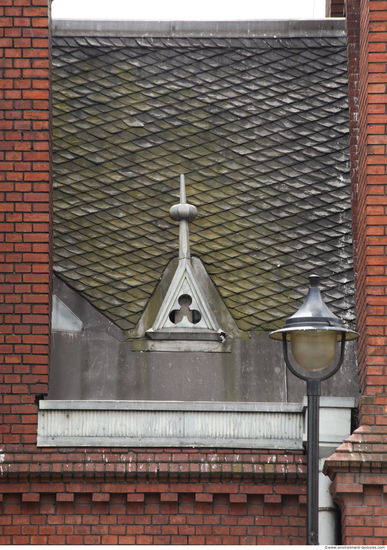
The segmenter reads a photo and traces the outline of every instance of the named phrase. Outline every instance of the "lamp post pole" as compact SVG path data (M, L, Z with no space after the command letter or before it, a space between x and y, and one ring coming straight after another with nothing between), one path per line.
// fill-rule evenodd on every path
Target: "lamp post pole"
M287 320L284 327L269 334L270 338L283 341L283 354L286 365L294 375L307 382L308 410L307 451L307 545L319 545L318 529L319 463L319 404L321 392L321 381L328 379L338 371L343 361L346 340L353 340L359 337L358 333L346 327L341 319L334 315L325 304L322 298L318 287L319 277L312 274L309 278L311 286L305 301L299 310ZM338 340L341 341L340 356L338 362L334 368L329 368L335 357ZM288 342L290 342L293 358L303 372L293 366L288 357Z
M307 470L307 545L318 545L318 510L319 490L318 486L319 466L319 404L321 392L321 384L319 380L307 380L308 411L308 416L307 439L308 443Z

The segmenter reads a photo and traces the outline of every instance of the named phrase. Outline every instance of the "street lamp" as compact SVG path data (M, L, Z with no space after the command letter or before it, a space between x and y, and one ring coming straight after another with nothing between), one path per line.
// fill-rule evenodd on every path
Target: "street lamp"
M298 311L287 320L284 327L269 334L270 339L282 340L284 359L287 366L293 374L307 382L308 408L308 422L307 439L308 447L307 470L307 545L318 545L318 474L319 442L319 403L321 392L321 381L328 379L338 371L344 359L345 341L359 338L358 333L346 327L341 319L334 315L325 304L318 287L319 277L312 274L309 278L311 286L305 301ZM304 372L299 372L290 362L288 355L288 342L290 342L293 359ZM338 341L341 344L339 361L334 368L328 368L335 358Z

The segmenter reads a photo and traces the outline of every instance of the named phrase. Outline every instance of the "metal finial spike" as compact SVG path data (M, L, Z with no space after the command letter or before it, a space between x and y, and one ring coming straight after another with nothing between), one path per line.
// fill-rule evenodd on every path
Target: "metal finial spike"
M170 217L175 221L179 221L179 260L188 259L190 258L189 233L189 229L188 222L193 220L197 214L197 210L195 206L186 203L185 179L183 174L180 175L180 203L171 207L170 212Z
M180 177L180 203L182 204L186 204L186 197L185 182L185 178L184 174L181 174Z
M180 203L171 207L170 212L170 217L175 221L183 221L181 220L191 221L195 218L197 214L197 210L195 206L186 203L185 178L183 174L181 174L180 179Z
M310 286L313 287L318 287L320 279L321 278L317 275L310 275L309 278Z

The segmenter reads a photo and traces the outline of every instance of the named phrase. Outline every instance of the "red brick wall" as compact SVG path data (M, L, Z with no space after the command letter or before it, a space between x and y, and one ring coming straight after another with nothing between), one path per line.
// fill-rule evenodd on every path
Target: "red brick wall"
M368 342L369 336L367 332L370 328L367 324L367 240L367 222L366 218L367 200L367 157L368 91L367 87L368 77L368 43L369 9L368 2L363 2L360 7L359 14L360 25L359 34L359 150L359 174L358 197L358 241L356 253L356 295L357 317L357 327L360 334L358 345L359 379L361 392L364 394L366 383ZM363 413L363 407L360 405L360 420L364 422Z
M127 494L91 492L55 494L43 493L36 495L13 493L4 496L2 516L0 520L3 534L0 538L0 544L200 544L266 544L303 544L305 540L305 505L299 518L299 496L279 495L279 501L269 502L270 495L243 493L224 493L225 485L218 485L222 492L190 493L191 486L182 486L179 493L160 492L147 483L145 489L154 491ZM87 486L85 491L92 491L91 487ZM218 490L213 486L212 491Z
M387 512L386 499L385 495L386 491L387 474L363 473L355 473L337 474L335 481L333 494L334 498L340 505L342 522L342 543L346 545L387 545L387 528L386 524Z
M386 69L387 53L386 49L387 27L387 2L373 0L361 2L360 19L359 123L359 161L358 216L357 274L356 285L358 328L361 335L359 343L359 362L360 386L363 396L361 411L361 424L387 424L387 417L383 416L387 398L386 388L387 384L387 358L386 354L387 338L386 334L387 324L386 320L387 296L386 250L387 240L386 230L387 180L386 166L387 162L386 150L387 136L386 90L387 76Z
M345 15L345 0L326 0L326 17L344 17ZM347 0L348 3L351 0Z
M353 2L354 12L349 9L348 18L358 16L360 25L359 41L358 148L358 173L357 206L354 223L357 228L357 244L355 248L357 325L360 336L358 350L360 389L362 393L360 408L361 425L325 463L325 471L333 481L331 490L335 501L340 505L342 516L342 543L348 545L371 545L387 544L387 510L384 494L387 483L387 337L387 262L386 258L387 236L387 174L386 170L387 162L387 89L387 0L361 0L358 10ZM352 177L356 175L352 165ZM355 158L351 150L351 161Z
M348 66L348 98L350 121L350 162L351 174L352 196L352 231L354 258L354 275L356 284L357 272L357 250L358 246L357 223L358 193L359 148L359 36L360 0L347 0L347 44Z
M0 322L2 327L0 337L0 388L1 408L0 445L3 450L12 450L35 441L37 411L34 396L47 391L48 377L50 306L50 190L51 182L50 159L50 105L48 0L0 0L0 219L0 278Z
M383 487L372 485L362 485L360 493L355 493L347 494L345 499L347 506L343 508L342 519L342 533L347 545L385 545L387 541L386 534L386 529L383 525L385 521L386 509L382 504L383 494Z
M45 449L40 452L31 447L28 454L5 455L1 464L0 495L2 510L0 517L0 544L232 544L306 544L306 478L305 457L302 452L289 453L260 451L213 449L190 450L174 449Z

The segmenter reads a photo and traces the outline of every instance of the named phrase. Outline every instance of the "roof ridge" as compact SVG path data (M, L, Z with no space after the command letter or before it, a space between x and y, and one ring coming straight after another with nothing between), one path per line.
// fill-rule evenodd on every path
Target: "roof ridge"
M119 36L162 37L176 38L187 37L231 38L235 37L266 38L333 37L346 36L346 24L345 19L337 18L333 19L309 20L273 20L217 21L124 21L82 20L53 20L53 36L96 36L115 37Z

